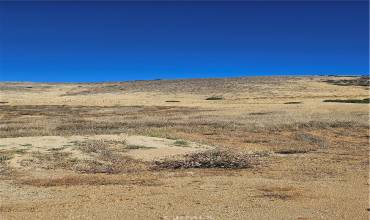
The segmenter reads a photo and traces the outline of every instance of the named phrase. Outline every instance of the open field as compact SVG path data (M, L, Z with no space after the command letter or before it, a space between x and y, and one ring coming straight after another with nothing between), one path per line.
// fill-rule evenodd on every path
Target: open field
M369 215L369 100L369 78L351 77L324 77L264 77L209 79L167 80L96 83L0 83L0 219L368 219Z

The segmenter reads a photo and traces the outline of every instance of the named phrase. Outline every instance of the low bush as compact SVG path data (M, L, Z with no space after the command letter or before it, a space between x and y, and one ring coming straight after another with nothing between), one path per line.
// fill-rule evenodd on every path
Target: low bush
M206 100L221 100L225 99L221 96L213 96L206 98Z
M212 150L204 152L189 154L184 158L180 160L174 160L168 159L160 161L155 161L153 168L156 169L179 169L200 168L214 168L237 169L248 168L252 167L252 157L248 155L242 154L237 154L226 151L218 150Z

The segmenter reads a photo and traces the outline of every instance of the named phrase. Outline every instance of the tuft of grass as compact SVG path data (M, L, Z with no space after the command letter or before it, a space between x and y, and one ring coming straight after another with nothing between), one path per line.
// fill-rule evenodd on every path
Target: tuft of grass
M265 115L273 113L274 112L251 112L253 113L249 113L249 115Z
M325 100L322 102L330 102L345 103L355 103L366 104L370 103L370 98L366 98L364 99L352 99L342 100L338 99L330 100Z
M27 147L32 147L32 144L27 144L29 143L25 144L21 144L20 146Z
M25 149L17 149L12 152L18 154L22 154L26 153L27 150Z
M283 149L275 151L275 153L282 154L302 154L307 153L311 151L310 149L305 149L299 148L301 149Z
M60 151L66 148L67 147L54 147L47 150L48 151ZM64 146L64 145L63 144L63 146Z
M8 155L4 154L2 155L0 155L0 163L4 162L11 159L12 158Z
M302 102L286 102L283 104L302 104Z
M221 96L213 96L206 98L206 100L221 100L225 99Z
M185 156L185 158L181 160L170 160L168 159L160 161L154 161L153 169L157 170L166 169L178 169L201 168L214 168L235 169L252 168L252 157L249 155L237 154L225 151L219 150L212 150L204 152L189 154Z
M187 141L183 140L176 140L174 143L174 145L179 146L188 146L189 144Z
M291 187L262 187L258 190L262 192L262 195L256 197L270 198L268 199L275 200L287 200L296 198L302 195L301 194L301 193L293 188Z
M149 147L141 145L128 145L124 148L127 149L133 150L136 149L152 149L155 147Z

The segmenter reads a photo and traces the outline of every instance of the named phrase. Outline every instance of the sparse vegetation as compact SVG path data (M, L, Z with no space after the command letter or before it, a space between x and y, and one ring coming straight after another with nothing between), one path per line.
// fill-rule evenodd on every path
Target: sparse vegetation
M0 157L0 163L8 160L12 158L8 155L6 154L1 154Z
M174 143L174 145L179 146L188 146L189 143L187 141L183 140L176 140Z
M346 99L348 100L334 99L325 100L322 102L330 102L345 103L353 103L368 104L370 103L370 98L367 98L363 99Z
M128 145L124 148L127 149L131 150L140 149L153 149L153 147L151 147L140 145Z
M282 154L302 154L307 153L313 151L310 149L306 149L299 148L295 149L282 149L275 151L275 153Z
M206 98L206 100L221 100L225 99L221 96L213 96Z
M331 80L333 79L327 80L323 81L326 82L330 84L341 86L360 86L367 87L367 89L370 85L370 80L369 76L364 76L360 77L351 77L351 79L337 79Z
M275 153L282 154L303 154L313 152L321 149L325 149L329 146L327 142L324 138L313 135L308 133L302 132L297 132L299 133L295 134L295 138L296 142L292 140L288 143L282 143L277 145L283 145L278 147L274 151Z
M161 161L155 161L153 169L178 169L201 168L215 168L234 169L251 168L254 162L252 156L243 154L237 154L226 151L218 150L214 150L210 151L186 155L184 159L174 160L169 159Z
M64 144L63 147L54 147L47 150L49 151L60 151L65 149L66 148Z
M283 104L302 104L302 102L286 102Z
M302 141L307 143L311 145L317 146L319 148L326 148L328 145L327 141L324 140L324 139L308 133L306 133L301 132L297 134L296 137L299 141Z
M123 149L127 149L126 141L108 141L110 142L98 140L94 141L80 142L79 145L79 149L85 153L91 154L94 159L81 161L82 162L73 168L78 171L84 173L102 173L113 174L127 172L132 172L145 169L145 163L141 161L135 160L127 156L122 155L120 152ZM122 145L117 147L117 143Z
M266 115L274 113L272 112L253 112L248 114L252 115Z
M27 152L27 149L14 149L16 150L12 151L13 152L16 154L23 154Z
M268 198L272 200L287 200L296 198L300 196L300 193L293 188L291 187L260 187L259 189L262 193L262 195L256 197L263 197Z

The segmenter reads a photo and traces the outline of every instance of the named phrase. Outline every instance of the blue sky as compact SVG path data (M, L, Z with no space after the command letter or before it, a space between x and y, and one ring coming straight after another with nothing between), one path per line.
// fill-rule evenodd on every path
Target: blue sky
M97 81L118 81L139 79L217 77L265 75L320 74L368 74L369 70L369 6L367 1L322 1L300 2L294 1L226 2L82 2L0 2L0 81L66 81L70 82Z

